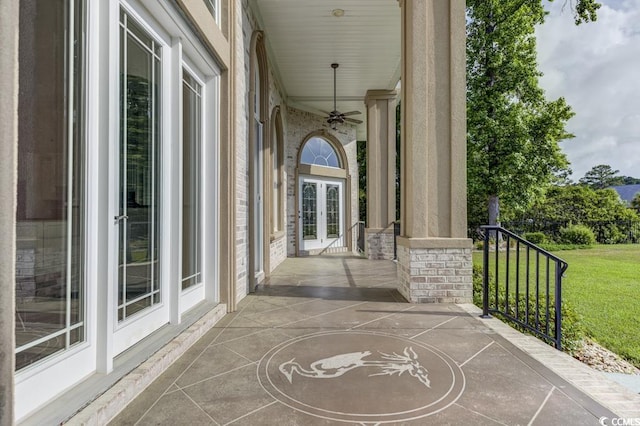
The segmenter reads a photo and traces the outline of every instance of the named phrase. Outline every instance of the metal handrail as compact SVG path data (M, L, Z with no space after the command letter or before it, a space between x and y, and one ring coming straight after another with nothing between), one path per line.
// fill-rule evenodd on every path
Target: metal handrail
M554 344L557 349L562 350L562 276L569 266L564 260L528 241L514 233L499 226L481 226L484 236L483 271L483 317L488 318L491 313L497 313L533 333ZM515 302L513 306L509 306L510 286L511 240L515 241ZM495 238L495 287L492 301L490 299L490 275L489 277L491 238L493 234ZM503 238L505 242L505 267L503 288L501 289L500 273L499 246ZM555 263L553 285L554 292L553 331L550 326L551 315L550 304L551 288L550 267L551 263ZM521 260L520 251L524 245L526 266L524 273L525 279L525 294L521 296L520 279L522 272L520 268ZM542 284L544 306L542 312L544 321L542 321L540 304L541 296L541 256L543 260L543 271L545 271ZM535 297L534 316L530 311L531 296ZM535 257L533 272L531 265L531 254L532 250ZM520 303L524 297L524 313L520 312ZM535 284L533 295L531 291L531 275ZM504 301L500 303L500 290L504 291Z
M354 229L359 228L361 224L365 223L361 221L357 221L346 231L341 234L328 245L322 249L319 253L319 255L321 255L328 251L328 250L334 246L342 239L344 244L344 238L349 234L347 233L351 233L353 237L353 233ZM352 239L352 244L354 244L353 238ZM357 241L355 243L357 246Z

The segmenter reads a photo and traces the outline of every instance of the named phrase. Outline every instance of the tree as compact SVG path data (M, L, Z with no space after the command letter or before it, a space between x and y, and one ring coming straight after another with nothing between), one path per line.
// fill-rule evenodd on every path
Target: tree
M571 222L575 224L588 224L592 222L602 222L619 221L638 218L631 209L626 208L625 203L620 200L618 195L613 189L595 189L584 186L567 186L565 187L553 187L548 190L544 198L535 202L524 217L536 221L561 222Z
M575 6L574 13L575 11L574 17L576 25L583 23L597 20L597 11L602 5L595 0L579 0Z
M367 215L367 161L366 141L357 141L357 158L359 178L359 220L366 223Z
M566 186L573 185L573 182L570 177L573 172L570 167L566 167L554 171L554 175L553 184L557 186Z
M575 186L553 187L548 190L544 198L536 201L523 217L529 223L534 226L530 230L549 230L571 224L581 224L590 227L595 233L600 243L616 243L627 241L632 229L632 223L637 223L640 218L634 210L626 207L625 203L621 201L616 191L612 189L594 189L587 186L573 185Z
M621 176L619 185L635 185L640 184L640 178L637 178L629 176Z
M568 163L558 144L560 140L573 137L565 131L565 124L574 114L563 98L548 102L538 83L541 74L537 68L535 26L543 23L546 13L540 0L467 0L467 67L468 173L470 200L483 200L487 207L489 224L497 224L500 219L500 204L505 204L512 211L525 209L554 180L554 172L567 167ZM584 0L576 4L575 15L581 22L592 20L590 2Z
M636 210L636 212L640 214L640 191L638 194L637 192L631 201L630 206L631 208Z
M589 186L595 189L603 189L623 183L621 177L616 176L619 170L613 170L610 165L601 164L595 166L585 174L585 176L579 180L579 183L583 185Z

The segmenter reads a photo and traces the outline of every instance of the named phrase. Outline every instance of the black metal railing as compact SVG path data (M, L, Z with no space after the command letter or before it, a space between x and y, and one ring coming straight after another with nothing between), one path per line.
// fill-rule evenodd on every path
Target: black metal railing
M484 235L483 272L483 291L482 295L483 317L489 317L493 312L513 322L518 326L542 338L555 346L558 350L562 350L562 276L569 266L566 262L514 233L499 226L481 226Z
M396 221L397 222L393 222L394 230L394 259L397 259L397 239L400 234L401 226L400 222Z
M355 236L353 240L357 242L357 251L360 255L365 253L365 221L359 221L356 223L356 227L354 227L355 232Z

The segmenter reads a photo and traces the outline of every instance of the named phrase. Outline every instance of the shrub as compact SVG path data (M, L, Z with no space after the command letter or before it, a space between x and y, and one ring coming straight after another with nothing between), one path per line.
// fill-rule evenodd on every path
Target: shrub
M527 232L522 235L523 238L528 241L536 245L539 245L547 242L548 240L545 234L541 232Z
M483 278L483 269L481 265L473 264L472 274L473 290L473 303L477 306L482 307Z
M545 243L540 245L540 247L547 251L551 252L571 250L588 249L594 248L594 245L585 245L567 244Z
M559 234L559 238L561 243L567 244L584 245L590 245L595 244L596 241L595 236L592 230L586 226L582 225L571 225L560 229Z

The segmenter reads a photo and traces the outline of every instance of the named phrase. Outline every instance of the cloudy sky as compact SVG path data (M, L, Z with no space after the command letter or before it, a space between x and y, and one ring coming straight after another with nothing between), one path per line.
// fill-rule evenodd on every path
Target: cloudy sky
M568 130L575 135L574 139L562 142L561 145L571 164L574 180L580 179L593 166L599 164L609 164L623 175L640 177L640 0L598 0L604 5L598 12L598 22L574 26L570 8L561 9L565 0L557 0L548 7L551 13L546 22L538 31L538 59L541 71L546 75L540 80L549 100L564 96L577 115L568 123Z

